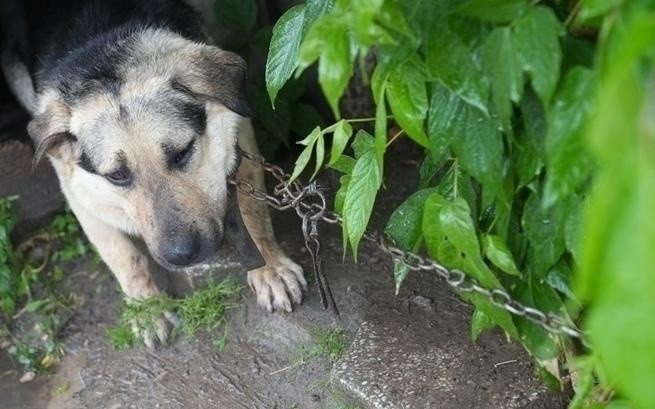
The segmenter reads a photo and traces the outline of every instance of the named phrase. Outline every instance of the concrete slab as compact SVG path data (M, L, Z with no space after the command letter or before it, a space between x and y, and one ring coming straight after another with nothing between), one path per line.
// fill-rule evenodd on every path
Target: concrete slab
M377 321L365 321L361 325L347 353L333 368L333 378L342 388L361 400L365 407L379 409L411 409L428 408L459 409L464 408L495 409L542 408L554 409L567 407L561 397L548 391L531 373L533 368L523 352L506 344L499 334L490 334L482 338L477 345L466 344L458 337L443 337L449 331L436 325L419 325L415 323L405 326L401 331L393 322Z

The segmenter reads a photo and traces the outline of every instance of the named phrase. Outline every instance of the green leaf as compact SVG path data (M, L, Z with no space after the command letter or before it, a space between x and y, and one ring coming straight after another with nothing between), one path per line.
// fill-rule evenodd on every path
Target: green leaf
M399 41L407 41L408 48L415 48L419 39L408 22L400 1L391 1L385 1L382 7L376 15L375 20L377 22L383 27L388 30L399 34L406 37ZM391 44L395 43L392 38ZM386 38L382 38L379 40L386 40Z
M357 133L351 145L354 152L356 159L371 151L375 151L376 147L376 142L374 138L371 138L370 134L364 130L360 129Z
M536 178L541 172L543 168L544 147L547 128L546 114L542 105L537 96L532 91L528 91L525 95L520 104L523 129L516 133L511 156L511 161L518 179L517 183L518 187L525 186Z
M325 153L325 143L323 134L321 131L315 145L316 147L316 157L315 170L309 180L313 180L323 164Z
M301 40L315 21L332 8L332 0L308 0L305 5L299 5L292 7L284 13L276 23L273 29L268 54L265 73L267 90L270 98L271 104L275 105L276 96L280 90L291 77L299 62Z
M376 24L374 20L383 5L384 0L350 0L350 11L349 15L351 19L350 25L352 28L355 40L360 44L366 46L378 43L388 43L392 40L383 28Z
M267 59L265 75L266 79L266 85L272 105L275 105L275 100L279 91L292 75L297 66L299 53L303 30L305 11L305 5L299 5L291 8L281 17L274 26Z
M311 27L301 45L300 50L299 73L319 58L318 76L321 87L335 116L339 117L339 111L338 102L346 87L352 74L352 66L350 42L348 34L348 28L343 19L336 15L325 15L317 20Z
M565 227L565 244L568 251L572 254L573 258L576 262L579 262L581 257L580 250L580 244L582 231L581 227L584 209L584 202L573 203L571 211L567 219Z
M554 92L559 78L562 55L559 42L559 35L563 32L562 25L550 8L542 6L536 6L531 9L515 22L513 29L514 46L518 53L522 62L523 68L530 76L534 89L544 103L548 103Z
M430 186L432 181L437 174L439 170L442 163L435 159L433 155L430 150L425 150L425 156L420 166L419 171L419 175L420 179L418 188L421 189L426 188Z
M483 262L480 252L480 248L473 221L467 203L461 198L456 198L452 201L448 201L440 193L433 193L426 199L423 222L423 231L429 250L437 249L443 240L449 241L472 265L471 271L466 272L480 280L484 285L496 287L499 283Z
M481 51L482 65L490 78L492 99L505 130L511 129L512 101L518 103L522 97L523 85L522 66L518 54L513 48L512 33L509 27L498 27L493 30L485 42Z
M420 190L414 193L409 197L399 206L394 211L390 217L385 228L385 233L389 234L400 248L404 250L412 250L421 239L422 235L423 211L424 203L428 196L434 192L434 188Z
M593 95L594 83L592 72L586 68L576 67L567 73L561 88L554 100L549 115L548 135L546 141L546 147L548 170L544 194L544 206L551 206L563 198L579 189L580 185L588 179L593 165L590 157L584 148L582 137L583 128L591 112L591 95Z
M521 273L517 269L514 259L509 249L501 237L493 235L483 235L483 246L485 255L496 267L509 274L521 277Z
M580 356L570 362L570 371L579 374L579 379L575 388L575 395L571 400L567 409L591 409L586 404L590 394L597 381L594 372L596 366L595 357L591 356Z
M386 88L388 83L386 79L380 87L379 94L373 94L377 96L377 100L382 102L377 103L375 118L374 130L375 142L376 158L380 167L380 172L383 173L384 165L384 154L386 150L387 140L387 131L388 127L387 110L385 100Z
M321 127L316 126L305 138L297 142L297 144L305 146L312 146L317 140L319 136L322 132L320 128Z
M257 7L256 0L216 0L214 3L214 9L217 22L218 23L238 32L247 33L254 27L257 15Z
M400 248L409 251L418 251L422 242L422 237L423 210L425 199L436 190L432 188L417 191L408 198L397 208L394 211L390 217L385 228L385 233L389 235ZM396 295L398 295L399 289L410 270L404 263L394 261L394 276L396 287Z
M340 186L335 195L334 204L334 209L338 214L343 215L343 205L350 180L350 175L343 175L340 179ZM348 236L344 235L344 239ZM345 249L345 242L344 247Z
M434 158L441 158L448 150L455 136L454 130L459 124L460 119L459 115L463 105L459 100L459 97L441 85L434 84L431 97L428 114L428 123L427 127L431 153Z
M348 174L352 173L352 169L353 169L356 162L352 157L345 155L341 155L338 160L328 166L333 169L343 173Z
M576 21L583 23L587 23L603 15L608 13L613 9L618 7L626 0L585 0L582 5L578 14Z
M426 61L432 75L450 89L470 104L476 107L486 115L487 111L488 86L487 81L476 61L472 52L457 34L449 28L445 21L434 22L426 47Z
M375 122L375 137L377 158L382 170L383 168L383 157L386 150L388 126L387 113L385 98L389 82L389 75L401 64L412 55L413 51L408 47L398 47L392 48L384 46L380 46L379 60L371 78L371 88L374 101L376 105Z
M353 131L352 125L344 120L340 120L336 125L334 129L333 136L330 158L328 165L329 166L333 165L341 156L346 146L348 141L352 135Z
M298 143L307 146L301 153L295 163L294 169L289 182L295 180L302 172L308 164L312 154L316 142L321 135L321 131L320 127L316 127L307 137Z
M477 209L477 192L474 190L471 177L464 171L460 165L459 161L455 159L452 164L441 178L437 186L437 191L448 200L451 201L459 197L464 198L471 209L473 209L473 213L476 214L475 209Z
M465 0L454 9L461 14L477 18L486 21L494 23L504 23L509 22L521 15L530 6L526 0Z
M440 261L449 268L456 268L477 279L480 284L489 289L502 288L500 283L483 261L480 252L480 248L470 210L465 200L459 197L450 202L438 193L432 193L427 199L424 206L423 233L428 251L430 256ZM475 294L463 295L462 296L470 300L496 323L512 336L517 336L516 329L508 313L492 305L488 299Z
M547 360L556 357L559 351L555 341L543 328L524 318L518 318L516 323L522 343L532 355L541 360ZM529 305L546 312L552 312L560 315L564 314L562 302L552 290L548 287L538 285L531 277L527 281L523 281L518 284L512 294L520 301L527 305Z
M407 265L399 261L394 260L394 281L396 286L395 289L395 295L398 296L400 287L407 276L411 270Z
M480 334L486 330L493 328L495 325L491 318L487 315L480 309L476 308L473 314L471 321L471 337L473 342L476 342Z
M443 3L440 1L407 1L401 0L397 2L401 9L403 14L406 18L409 26L414 30L419 38L427 38L431 28L437 19L442 20L450 11L447 7L443 7Z
M334 0L307 0L305 4L305 11L303 29L303 33L306 33L314 22L320 17L329 12L333 8Z
M429 136L434 157L441 157L448 143L460 161L463 168L493 193L500 191L503 179L503 144L501 135L495 122L485 116L483 112L466 102L457 95L444 87L435 84L432 95L428 123Z
M529 253L531 268L538 277L543 277L547 272L559 259L565 251L565 224L569 214L578 200L577 196L571 195L556 206L549 208L543 208L541 196L534 191L527 200L523 213L522 223L526 236L530 242Z
M558 378L554 375L544 366L538 365L537 368L537 372L540 378L549 389L553 391L560 391L562 388L562 384Z
M425 201L423 213L423 233L430 257L437 257L439 248L445 240L450 243L462 258L462 265L450 265L450 267L463 269L466 273L474 277L483 285L488 288L502 288L498 280L484 262L480 250L480 246L468 205L464 199L456 198L452 201L448 201L438 193L431 193Z
M369 148L360 155L353 170L344 201L343 208L343 224L353 251L354 256L356 257L359 243L368 223L379 187L381 186L382 178L376 156L374 141L372 136L367 135L367 139L370 139Z
M594 351L610 385L623 397L632 401L636 408L655 408L655 355L652 350L655 343L655 304L652 299L655 292L655 253L652 248L655 241L655 219L649 216L655 206L655 144L655 126L653 113L655 109L653 46L655 42L655 22L652 9L646 9L634 4L616 19L622 22L607 34L607 46L602 57L603 65L595 102L596 109L593 122L585 134L587 145L594 155L598 165L595 183L583 224L582 254L576 287L583 300L590 302L585 324Z
M420 57L415 53L404 63L400 65L390 73L386 93L391 109L397 122L415 142L424 147L428 146L428 139L425 133L423 126L427 111L428 106L424 65Z
M570 303L572 301L577 302L577 298L572 290L571 283L571 278L572 274L571 269L565 261L562 258L548 273L544 281L552 288L567 297Z
M351 178L349 175L343 175L340 179L340 186L335 194L334 203L334 209L337 213L343 217L343 207L350 182ZM347 252L348 236L347 228L345 222L342 225L342 239L343 257L344 261Z

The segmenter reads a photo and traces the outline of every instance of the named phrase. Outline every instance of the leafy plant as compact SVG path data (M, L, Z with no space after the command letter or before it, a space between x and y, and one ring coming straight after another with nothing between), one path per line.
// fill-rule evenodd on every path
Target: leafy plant
M59 264L77 259L82 256L92 253L92 248L81 234L81 230L73 215L69 211L58 215L50 226L41 233L37 234L18 246L14 246L11 240L11 235L16 223L12 198L1 198L0 203L0 341L7 344L9 354L22 366L25 371L38 373L48 371L63 355L63 349L57 334L65 317L74 304L74 299L63 287L64 273ZM30 250L39 250L39 256L30 255Z
M17 302L16 298L20 296L18 288L18 278L15 272L18 270L19 261L14 251L11 241L11 233L15 226L16 221L12 206L12 199L5 198L0 200L0 311L2 315L9 316L15 311Z
M68 262L91 254L95 254L94 250L84 235L80 226L72 212L68 210L55 217L50 226L49 233L51 241L57 241L57 248L53 255L53 262Z
M545 330L529 321L493 306L485 297L461 294L476 307L471 323L474 340L484 329L499 326L534 356L544 377L564 383L562 373L571 372L577 395L571 405L605 404L613 397L622 397L638 408L655 407L655 355L651 346L655 341L653 251L655 228L647 209L655 207L653 136L653 76L655 4L648 1L611 0L576 2L509 0L375 0L371 1L309 0L288 10L274 26L266 70L267 89L274 105L286 81L318 61L318 80L337 122L327 127L316 127L300 143L304 146L292 175L298 177L315 157L312 178L323 165L343 173L333 206L343 219L344 248L349 244L354 256L375 205L377 193L384 184L386 147L403 136L424 150L416 191L392 213L385 231L405 250L424 251L447 267L461 269L489 289L503 289L524 304L565 317L589 330L591 350ZM364 70L366 58L376 60L368 84L375 103L374 133L361 130L352 139L351 123L361 118L341 118L339 102L355 70ZM398 262L393 275L399 288L409 270ZM392 122L401 130L392 136L388 133Z
M584 143L598 165L592 192L583 212L580 267L576 282L579 296L590 305L584 321L593 347L593 357L604 388L615 388L619 395L628 399L632 407L647 408L655 406L655 392L652 387L655 382L655 354L651 346L655 340L655 306L652 295L655 289L654 256L652 249L655 242L655 223L648 214L655 203L655 163L654 159L655 123L654 109L655 51L655 6L650 2L591 2L581 9L581 16L592 21L601 21L597 68L599 79L594 98L596 112L584 136Z

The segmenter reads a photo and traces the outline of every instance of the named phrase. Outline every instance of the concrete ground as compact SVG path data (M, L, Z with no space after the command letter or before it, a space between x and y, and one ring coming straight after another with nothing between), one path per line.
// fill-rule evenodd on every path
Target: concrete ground
M538 378L530 359L519 345L510 343L498 330L483 334L475 345L471 342L469 324L472 309L430 273L416 273L409 276L399 294L395 296L391 261L370 244L361 246L358 265L348 259L342 263L340 232L337 228L321 225L324 266L342 318L336 319L321 308L315 289L311 288L304 303L292 313L267 313L258 308L249 292L244 305L231 313L227 348L219 352L211 343L220 333L204 335L195 340L177 339L171 345L154 350L138 347L125 351L114 351L108 342L104 331L115 322L119 298L114 279L103 267L91 268L89 263L82 262L68 269L85 301L62 331L67 354L53 375L40 377L28 384L18 384L19 373L4 352L0 352L0 407L9 409L148 408L303 408L341 409L348 408L495 408L566 408L566 399L562 394L548 391ZM348 347L340 360L333 364L324 359L302 360L301 349L313 344L312 332L318 328L328 328L339 325L346 330ZM388 171L398 175L387 187L378 213L374 215L373 226L380 229L394 205L411 192L415 167L398 164ZM279 240L290 255L308 269L311 263L301 240L298 220L293 213L274 214ZM222 274L230 274L245 284L245 276L238 266L228 263ZM189 281L178 273L168 276L172 284Z

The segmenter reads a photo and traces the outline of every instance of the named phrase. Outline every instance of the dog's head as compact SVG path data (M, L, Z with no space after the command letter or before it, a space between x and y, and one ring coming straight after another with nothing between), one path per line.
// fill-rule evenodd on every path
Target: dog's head
M213 256L227 233L249 241L236 207L234 191L229 195L227 179L236 172L239 164L237 137L242 127L250 125L245 118L251 114L245 92L246 65L240 57L212 46L190 42L175 35L152 31L124 46L114 61L89 71L88 66L109 59L107 55L97 56L97 61L74 61L71 65L87 71L82 76L66 72L58 73L54 85L46 86L39 96L39 110L27 128L36 145L35 160L46 153L50 155L72 207L79 206L116 228L142 237L156 261L169 269L201 263Z

